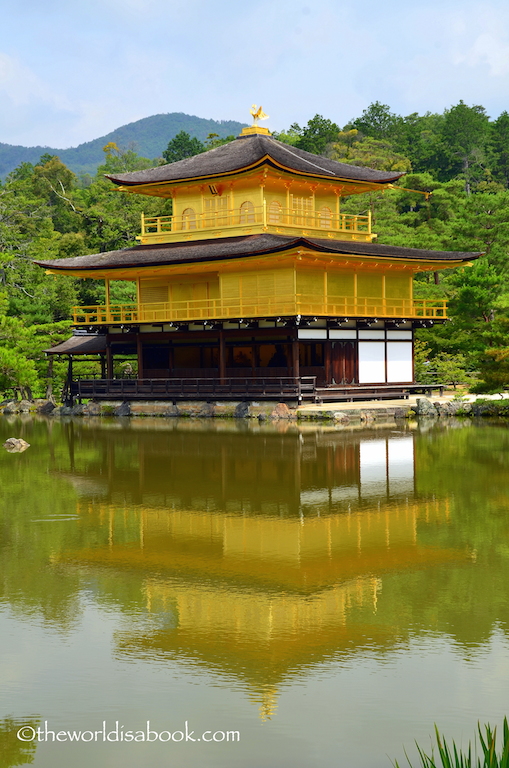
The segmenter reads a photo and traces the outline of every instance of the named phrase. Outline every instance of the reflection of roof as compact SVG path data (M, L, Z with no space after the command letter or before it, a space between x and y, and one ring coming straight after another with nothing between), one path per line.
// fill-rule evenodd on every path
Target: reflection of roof
M481 254L469 252L438 251L391 246L375 243L350 242L339 240L329 240L268 234L264 234L203 240L183 243L179 242L153 245L143 245L97 254L50 261L36 261L39 265L57 271L122 268L142 266L182 264L271 254L298 248L308 249L316 252L402 259L444 261L468 261L476 258Z
M269 517L177 510L141 509L130 541L115 541L115 534L107 545L88 547L63 553L62 561L94 564L100 567L162 573L208 580L217 584L242 585L262 591L282 588L298 594L311 594L338 583L364 576L432 566L463 559L464 554L453 549L424 546L416 541L416 523L426 512L442 520L447 514L446 508L435 502L432 509L426 504L401 503L388 510L374 508L346 515L336 514L309 519ZM120 508L100 506L100 514L109 518L115 531L115 511ZM80 508L80 513L86 516L86 510Z
M53 355L64 354L70 355L79 354L95 354L100 353L106 350L106 336L93 334L79 336L73 336L65 341L51 348L44 350L47 354L55 354Z
M342 557L339 553L327 561L324 556L306 559L299 565L277 560L246 558L232 556L224 558L219 547L203 547L205 551L197 552L198 548L165 540L160 549L153 549L146 541L143 549L131 545L91 548L67 552L58 559L62 562L95 565L102 568L137 570L144 573L158 572L167 575L184 575L188 578L209 579L219 584L246 585L259 589L287 589L299 594L312 594L321 589L329 588L331 584L372 574L379 576L385 573L426 568L446 563L462 561L466 556L460 550L404 545L388 548L369 549L357 556L353 551Z
M338 624L318 628L312 625L296 636L289 632L261 642L254 628L252 636L218 630L205 632L189 629L161 630L153 632L137 632L135 626L131 631L114 633L115 650L122 657L150 660L176 659L221 676L226 676L246 682L253 691L261 693L269 686L281 686L301 677L311 668L328 660L353 658L358 653L370 651L382 652L391 650L397 642L409 634L408 627L353 621L342 626ZM221 600L223 595L217 595L217 601Z
M368 168L349 165L307 152L280 142L269 136L255 135L243 137L211 150L176 162L151 169L116 175L107 175L114 183L130 186L198 178L216 177L223 174L230 174L265 164L298 172L308 175L383 184L393 182L405 174L398 172L380 171Z

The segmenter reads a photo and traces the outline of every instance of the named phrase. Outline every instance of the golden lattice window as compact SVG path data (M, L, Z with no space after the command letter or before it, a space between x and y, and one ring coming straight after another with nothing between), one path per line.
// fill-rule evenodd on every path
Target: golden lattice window
M241 204L240 209L240 224L250 224L255 223L255 212L253 203L250 201L246 201Z
M204 200L204 227L225 226L228 222L228 201L226 197L215 197Z
M182 214L182 230L194 230L197 228L196 221L196 216L195 212L193 208L185 208Z
M281 223L282 217L282 207L279 202L274 200L270 202L269 209L269 224L277 224Z
M291 203L294 214L294 223L297 224L303 225L311 223L311 217L313 213L313 198L309 197L300 197L292 195Z
M319 215L319 224L320 228L330 229L332 224L332 212L330 208L324 205L320 210Z

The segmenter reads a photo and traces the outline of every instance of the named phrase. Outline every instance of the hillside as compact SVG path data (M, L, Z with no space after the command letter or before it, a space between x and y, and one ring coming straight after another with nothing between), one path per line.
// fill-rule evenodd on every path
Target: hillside
M97 168L104 160L103 147L110 142L114 142L120 147L128 148L134 145L135 151L143 157L158 158L171 139L178 133L183 130L202 141L211 133L216 133L221 137L238 134L245 124L234 121L217 121L179 113L169 113L151 116L120 127L109 133L92 141L84 143L74 148L62 149L41 146L31 147L18 146L0 143L0 175L2 179L22 162L36 163L43 154L47 153L57 155L72 170L77 174L87 173L94 174Z

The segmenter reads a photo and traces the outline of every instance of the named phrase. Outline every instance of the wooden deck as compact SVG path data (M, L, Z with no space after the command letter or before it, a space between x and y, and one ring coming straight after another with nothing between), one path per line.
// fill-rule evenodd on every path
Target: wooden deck
M354 384L352 385L336 385L328 387L317 387L315 391L315 403L323 403L324 401L335 402L346 401L350 402L366 400L394 399L403 398L408 399L411 394L423 394L431 396L433 390L437 390L442 397L446 384L394 384L372 385L362 385Z
M90 378L73 380L67 393L72 401L85 399L106 400L165 400L180 401L184 400L225 401L270 400L317 403L346 401L350 402L388 399L407 398L412 394L421 393L431 396L433 389L443 394L444 384L425 385L421 384L339 385L327 387L316 387L316 376L293 377L285 376L261 377L241 377L237 376L223 379L187 377L188 378L114 379Z
M170 400L202 400L206 401L219 400L275 400L300 402L304 400L314 401L316 388L316 377L281 377L256 378L238 377L221 379L217 378L166 378L144 379L79 379L71 382L70 393L73 399L100 399L145 400L155 399Z

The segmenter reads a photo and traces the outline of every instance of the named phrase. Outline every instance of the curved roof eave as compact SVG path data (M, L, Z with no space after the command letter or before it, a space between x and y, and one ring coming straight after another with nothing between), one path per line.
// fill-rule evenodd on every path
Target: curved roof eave
M121 250L52 261L36 261L37 265L55 272L94 272L107 270L136 269L158 266L175 266L270 255L298 248L325 254L395 260L418 261L445 265L471 261L483 254L476 252L433 251L381 244L346 241L321 240L310 238L267 234L253 235L158 245L141 245Z
M326 175L316 172L296 171L275 161L268 155L256 163L233 170L201 176L195 176L164 181L142 182L120 182L108 175L105 176L114 183L119 184L120 188L141 188L145 189L195 182L208 182L219 178L236 176L268 166L273 168L280 172L284 172L293 175L315 179L319 178L324 180L353 185L362 185L367 187L367 191L372 188L388 185L401 178L404 174L399 172L395 175L382 180L370 179L360 179Z
M387 172L342 163L292 147L267 136L254 135L240 138L221 146L200 154L172 163L154 168L122 174L107 174L107 178L117 185L130 186L170 183L180 183L244 172L268 163L294 174L331 179L341 182L363 182L377 185L391 183L403 176L403 172Z

